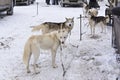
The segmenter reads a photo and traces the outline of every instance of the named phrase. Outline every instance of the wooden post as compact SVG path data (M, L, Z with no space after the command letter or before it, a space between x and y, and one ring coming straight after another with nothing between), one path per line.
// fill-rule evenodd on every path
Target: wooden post
M82 15L80 13L80 42L82 39Z
M38 9L38 7L39 3L37 1L37 16L39 14Z

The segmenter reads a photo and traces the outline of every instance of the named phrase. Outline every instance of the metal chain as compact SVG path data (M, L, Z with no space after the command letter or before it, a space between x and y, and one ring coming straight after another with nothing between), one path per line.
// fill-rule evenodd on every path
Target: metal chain
M120 54L116 54L116 60L118 64L119 69L118 78L117 76L116 80L120 80Z
M116 54L116 60L119 65L120 63L120 54Z

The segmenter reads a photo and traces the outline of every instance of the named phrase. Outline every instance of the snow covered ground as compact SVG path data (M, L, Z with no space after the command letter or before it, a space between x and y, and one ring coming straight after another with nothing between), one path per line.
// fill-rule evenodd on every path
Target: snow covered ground
M82 12L82 8L80 7L69 7L63 8L59 6L55 5L53 5L47 6L44 2L44 0L37 0L39 3L39 11L37 16L37 7L36 3L32 5L28 6L15 6L14 11L14 15L12 16L7 16L2 19L0 19L0 80L115 80L118 75L119 71L118 66L115 59L114 49L111 46L111 27L107 27L108 29L107 33L100 33L100 28L96 28L97 38L94 39L90 37L90 28L84 25L87 21L87 19L84 19L82 23L82 27L83 37L81 42L79 39L79 19L77 19ZM39 74L34 74L33 71L33 67L31 63L30 68L32 72L28 74L26 71L25 67L22 60L23 52L24 45L29 36L37 33L33 33L32 34L30 25L31 26L37 25L42 23L46 21L55 22L61 22L65 21L65 17L74 17L75 23L73 30L71 35L66 42L67 47L62 51L63 55L62 57L66 72L65 76L63 78L63 70L61 65L60 56L61 51L58 49L57 55L56 58L56 62L58 66L58 68L52 68L51 63L51 55L49 51L42 51L38 62L38 63L40 67L36 70L40 72ZM106 2L101 2L99 3L101 7L99 11L99 15L104 15L105 5ZM31 62L32 63L32 59Z

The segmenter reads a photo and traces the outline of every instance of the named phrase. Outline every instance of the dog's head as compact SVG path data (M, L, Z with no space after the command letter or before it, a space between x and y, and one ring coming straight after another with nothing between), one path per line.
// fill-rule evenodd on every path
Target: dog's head
M69 32L69 30L67 29L61 29L60 30L59 29L57 33L57 37L62 45L63 44L64 44L68 36Z
M66 26L71 27L69 28L73 28L74 24L74 17L72 18L66 18L65 25Z
M98 14L98 10L94 8L88 10L88 14L91 16L97 16Z

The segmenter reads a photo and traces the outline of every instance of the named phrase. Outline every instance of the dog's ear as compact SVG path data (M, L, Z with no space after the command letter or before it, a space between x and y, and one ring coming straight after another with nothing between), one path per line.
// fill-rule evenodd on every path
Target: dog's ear
M74 17L73 16L72 21L74 21Z
M83 6L86 7L87 5L87 3L85 2L83 2Z
M67 22L68 20L68 18L64 18L66 19Z
M91 10L90 11L89 9L88 14L91 15Z

